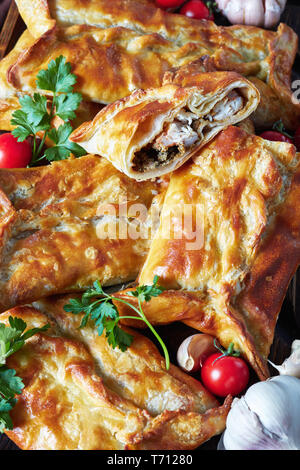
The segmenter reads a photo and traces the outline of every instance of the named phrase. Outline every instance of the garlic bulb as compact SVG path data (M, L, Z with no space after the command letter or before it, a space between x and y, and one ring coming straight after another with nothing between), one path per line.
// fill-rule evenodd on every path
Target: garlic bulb
M194 371L199 370L201 366L203 361L212 353L216 352L216 348L214 345L214 339L212 336L205 334L196 334L186 338L181 344L178 349L177 356L177 361L180 367L184 370L190 372Z
M292 344L291 353L291 355L283 362L281 366L273 364L271 361L269 361L271 365L279 371L280 375L286 375L293 376L299 378L300 378L300 340L294 340Z
M233 24L244 24L249 25L262 26L266 28L270 28L277 24L284 9L286 4L286 0L216 0L217 5L221 11L228 19Z
M244 396L240 399L235 398L227 418L226 428L219 445L218 449L235 450L300 450L300 381L298 378L289 376L276 376L264 382L260 382L253 385L249 388Z

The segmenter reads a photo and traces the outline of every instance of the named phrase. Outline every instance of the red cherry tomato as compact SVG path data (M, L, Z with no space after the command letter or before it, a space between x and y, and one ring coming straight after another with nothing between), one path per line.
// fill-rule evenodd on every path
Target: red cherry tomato
M292 144L293 144L293 140L285 135L278 131L269 130L271 131L266 131L260 134L260 138L261 137L267 140L273 141L277 141L286 142Z
M210 392L217 396L224 397L230 394L231 395L235 396L241 393L246 387L249 380L249 369L245 361L239 357L227 356L223 356L219 353L214 353L205 360L201 372L201 378L204 385Z
M10 133L5 133L0 136L0 168L21 168L26 167L29 163L32 157L32 152L31 147L28 141L18 142L16 138Z
M156 5L161 8L163 9L172 8L176 8L180 6L184 3L185 0L156 0Z
M210 11L209 9L202 1L198 0L189 0L180 10L180 14L182 14L191 18L197 19L214 20L214 16Z
M296 130L294 138L294 144L296 147L298 152L299 150L300 152L300 128L299 126Z

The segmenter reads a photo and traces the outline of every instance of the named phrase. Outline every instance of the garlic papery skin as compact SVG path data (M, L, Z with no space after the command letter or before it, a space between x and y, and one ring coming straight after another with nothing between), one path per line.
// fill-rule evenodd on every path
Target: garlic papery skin
M188 372L196 371L200 369L202 363L209 355L213 353L217 350L214 344L214 339L212 336L205 334L196 334L186 338L181 344L178 349L177 354L177 361L180 367L184 370Z
M232 407L228 415L226 423L226 429L223 434L219 448L221 449L223 444L225 450L300 450L300 381L298 378L289 376L276 376L266 381L257 383L251 386L242 398L233 400Z
M293 376L299 378L300 378L300 340L294 340L292 344L291 351L291 355L281 364L283 365L276 365L269 361L271 365L279 371L280 375L286 375Z

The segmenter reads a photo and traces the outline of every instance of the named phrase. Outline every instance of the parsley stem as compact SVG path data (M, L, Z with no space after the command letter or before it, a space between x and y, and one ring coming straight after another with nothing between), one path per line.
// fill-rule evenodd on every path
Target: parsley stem
M111 300L116 300L114 301L120 302L125 304L135 311L139 316L141 316L140 311L139 309L138 309L133 305L126 301L122 299L110 296L107 296L111 298Z
M34 161L36 157L36 136L34 136L33 145L33 154L32 161Z
M47 135L47 131L45 131L42 139L38 148L37 155L38 156L39 156L44 145ZM41 157L41 158L37 160L37 161L41 159L42 158L44 157Z
M51 107L50 116L50 123L53 118L54 116L54 108L56 97L56 93L57 92L53 91L53 95Z
M132 316L122 316L117 318L117 322L118 322L122 319L131 319L135 320L144 321L144 319L140 317Z
M165 357L166 366L166 370L169 370L170 364L170 360L168 351L165 344L162 339L151 324L147 319L142 309L140 297L138 297L138 301L140 310L140 314L149 328L155 336L159 342L163 350Z
M152 332L159 342L162 348L164 353L166 366L166 370L169 370L170 364L170 360L168 351L162 339L151 324L147 319L142 309L141 302L140 298L138 296L139 309L138 309L134 306L125 300L110 296L111 300L114 300L125 304L138 313L138 314L141 318L146 324ZM122 318L126 318L124 317L119 317Z

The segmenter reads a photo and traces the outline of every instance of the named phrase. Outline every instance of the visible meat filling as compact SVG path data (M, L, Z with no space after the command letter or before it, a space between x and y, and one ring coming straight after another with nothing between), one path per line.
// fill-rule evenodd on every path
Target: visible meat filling
M133 168L135 171L142 172L150 170L160 166L164 166L176 158L182 156L199 142L201 133L206 124L210 125L211 122L221 121L230 115L236 114L243 106L243 98L236 92L232 90L224 99L217 103L207 116L199 117L185 108L179 112L173 122L166 124L162 132L156 137L154 141L146 146L136 153L133 162Z
M186 119L183 118L185 111L181 110L181 116L177 115L176 119L172 123L168 123L161 134L157 136L154 142L149 144L136 153L133 162L133 169L136 171L142 172L156 168L158 166L163 166L168 164L178 156L183 156L193 145L199 141L199 137L196 131L188 124ZM193 116L193 119L198 119L198 117L192 113L186 112L186 114ZM188 120L192 120L190 116ZM183 119L180 123L179 119Z
M163 166L171 161L179 155L183 155L186 151L182 145L177 146L175 145L159 150L153 147L151 143L146 146L136 153L133 162L134 164L133 169L136 171L143 172L157 167L158 166Z

